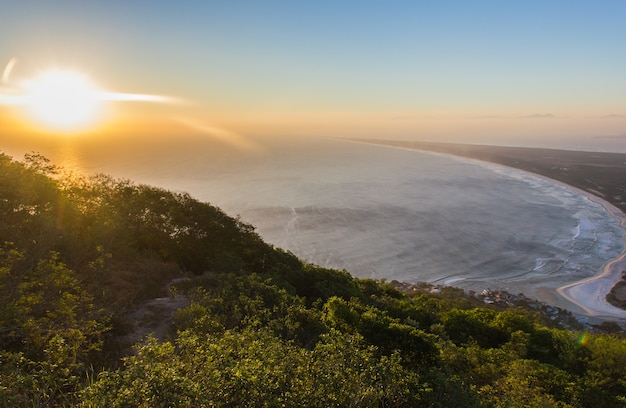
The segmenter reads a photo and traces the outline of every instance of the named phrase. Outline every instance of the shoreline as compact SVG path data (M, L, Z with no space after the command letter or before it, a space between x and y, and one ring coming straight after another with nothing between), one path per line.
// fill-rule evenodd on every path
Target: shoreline
M547 288L543 286L538 286L533 288L540 301L550 300L546 298L560 298L579 309L587 318L601 320L618 320L626 323L626 311L611 304L606 299L606 295L623 279L622 275L626 268L626 213L619 208L604 199L570 184L538 173L501 163L465 155L456 154L439 150L430 150L421 146L399 145L392 141L388 144L383 141L352 140L342 139L346 141L360 143L364 143L393 148L397 148L475 161L479 163L500 166L525 173L564 187L601 206L607 214L617 220L621 228L625 231L624 240L624 250L618 257L605 262L599 272L593 276L554 288ZM544 296L540 293L546 290L550 291ZM555 303L553 299L550 303Z
M534 288L536 295L546 290L551 291L537 297L541 301L546 301L553 296L558 301L546 302L560 304L560 298L580 309L586 317L604 320L616 319L626 322L626 310L616 307L607 301L606 297L613 287L623 280L623 272L626 272L626 213L607 201L582 189L552 178L525 170L497 163L463 157L480 162L504 167L525 173L563 187L601 206L609 216L616 219L619 225L624 231L624 249L618 257L605 262L598 273L590 277L563 285L556 288L548 288L540 285ZM450 156L461 157L450 154ZM427 150L420 150L427 153Z
M625 250L616 258L606 262L599 273L591 277L562 286L556 289L557 293L570 302L584 310L587 316L601 318L610 318L626 320L626 311L611 304L606 299L607 294L623 279L623 274L626 269L626 247ZM589 199L601 205L608 214L618 220L621 227L626 231L626 215L621 210L604 200L598 197L572 187L573 190L585 195ZM624 240L626 243L626 234Z

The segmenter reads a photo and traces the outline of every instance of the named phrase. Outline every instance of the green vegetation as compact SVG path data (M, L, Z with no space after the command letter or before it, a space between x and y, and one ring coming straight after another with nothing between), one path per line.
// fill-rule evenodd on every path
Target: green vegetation
M459 407L623 407L626 403L626 341L617 335L576 333L544 325L539 314L519 308L492 310L463 297L453 287L436 294L406 295L382 281L353 279L348 273L310 265L263 242L252 227L210 205L181 194L102 176L75 178L61 175L42 156L29 155L20 163L0 153L0 406L179 407L247 406L258 407L303 406L371 407L394 406ZM127 351L122 340L134 330L127 315L150 299L163 296L169 284L171 292L188 299L187 306L177 309L168 335L158 338L149 336Z
M616 284L606 296L606 300L611 304L615 306L626 310L626 270L622 275L622 280Z

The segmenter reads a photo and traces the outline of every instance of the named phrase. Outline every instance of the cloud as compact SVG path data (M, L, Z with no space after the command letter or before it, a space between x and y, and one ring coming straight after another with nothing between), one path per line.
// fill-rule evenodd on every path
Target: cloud
M599 136L595 136L592 138L601 139L626 139L626 134L622 134L624 135L609 135Z
M609 115L602 116L602 118L617 119L622 119L626 118L626 115L618 114L607 114Z
M398 115L393 117L394 120L413 120L417 119L417 117L413 115Z
M400 114L402 115L397 115L392 117L393 120L403 121L412 120L436 119L437 119L441 116L431 115L409 114Z
M535 119L550 119L555 117L555 116L549 113L545 114L533 114L525 116L522 116L522 118Z

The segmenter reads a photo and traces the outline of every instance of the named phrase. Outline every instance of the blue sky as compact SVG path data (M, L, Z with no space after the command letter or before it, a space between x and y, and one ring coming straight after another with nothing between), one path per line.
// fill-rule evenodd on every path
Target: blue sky
M0 19L0 61L18 58L12 77L25 77L48 66L70 66L84 71L109 90L171 95L189 101L185 114L243 132L379 136L405 138L449 138L478 137L482 134L519 138L524 132L537 137L573 134L620 135L626 133L626 24L626 2L620 1L203 1L192 2L126 1L18 1L4 7ZM137 106L127 109L150 110Z

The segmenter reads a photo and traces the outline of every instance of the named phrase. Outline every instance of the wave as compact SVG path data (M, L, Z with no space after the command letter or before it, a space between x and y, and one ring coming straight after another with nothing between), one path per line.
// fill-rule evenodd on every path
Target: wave
M275 185L269 177L264 181L261 173L255 171L255 186L245 185L244 189L252 194L264 182L273 193L271 200L248 201L245 211L240 212L245 219L255 225L264 238L315 263L347 270L357 276L439 283L451 283L470 289L505 289L533 294L536 285L554 288L596 274L607 260L618 256L623 249L623 229L600 206L560 185L517 171L424 154L379 148L374 156L371 148L351 146L352 157L343 152L338 168L350 170L334 173L329 157L319 161L326 179L316 177L316 157L301 158L307 161L306 171L291 167L285 169L292 181ZM366 149L367 161L359 152Z

